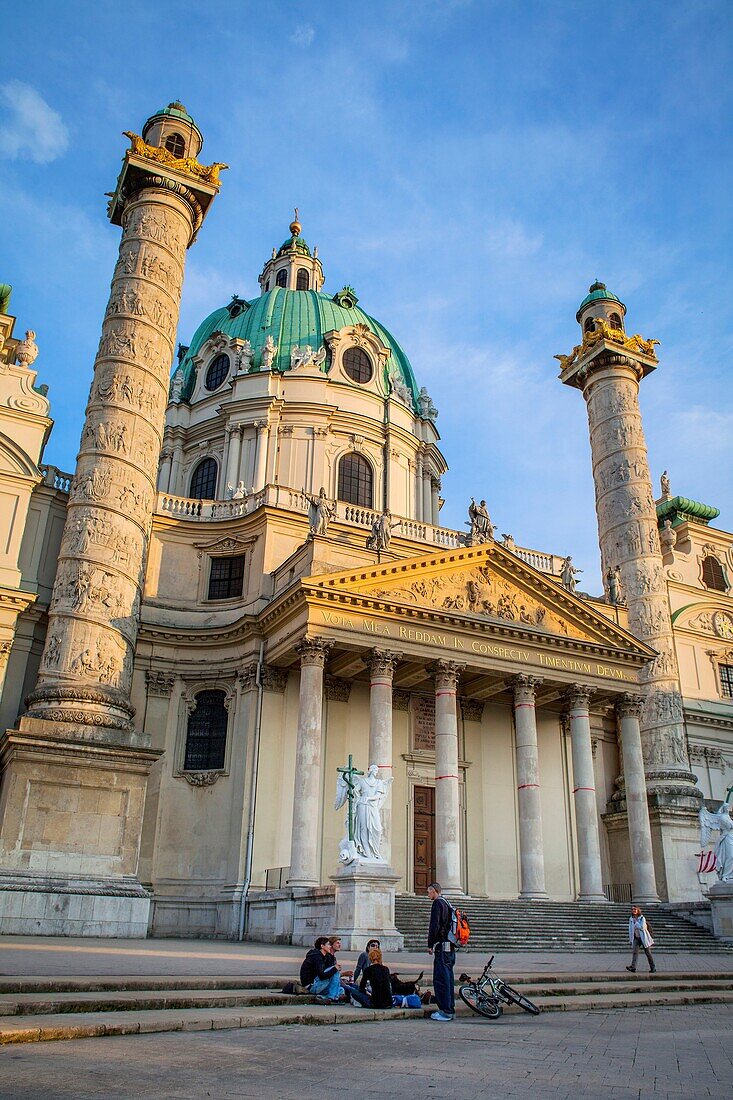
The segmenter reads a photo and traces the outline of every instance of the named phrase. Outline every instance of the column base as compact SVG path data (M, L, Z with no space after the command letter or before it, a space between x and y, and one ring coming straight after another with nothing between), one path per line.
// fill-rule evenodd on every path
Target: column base
M64 879L44 876L0 873L0 934L145 938L148 934L151 896L136 879L119 880Z
M369 938L379 938L382 950L397 951L404 949L404 938L396 928L394 921L395 897L395 887L400 877L389 865L377 863L356 863L340 868L330 879L336 886L335 901L335 934L341 936L345 950L363 950Z
M523 901L550 901L549 894L545 891L530 891L528 892L521 892L518 896L518 900Z
M598 894L581 894L576 898L577 902L588 903L609 904L609 899L602 893Z

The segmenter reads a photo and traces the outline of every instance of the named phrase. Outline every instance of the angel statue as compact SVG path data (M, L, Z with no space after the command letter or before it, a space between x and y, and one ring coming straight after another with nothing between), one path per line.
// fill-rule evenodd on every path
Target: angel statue
M701 830L701 846L705 847L709 842L712 831L719 831L720 835L717 844L715 853L717 874L720 881L728 883L733 882L733 820L730 815L732 785L726 793L726 798L716 813L712 813L703 806L699 812L699 818Z
M388 794L388 784L380 778L378 766L374 763L370 766L366 775L354 767L350 755L348 767L338 769L337 789L334 809L339 810L348 800L347 831L339 846L339 860L347 865L357 859L382 860L380 854L382 834L381 810Z

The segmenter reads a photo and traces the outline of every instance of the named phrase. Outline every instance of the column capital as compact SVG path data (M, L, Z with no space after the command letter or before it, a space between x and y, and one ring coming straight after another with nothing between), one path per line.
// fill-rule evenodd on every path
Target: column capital
M564 704L567 711L574 709L580 709L588 711L591 697L595 694L595 688L581 683L570 685L565 693L563 699Z
M519 674L512 678L510 682L513 692L515 702L522 701L534 703L535 693L537 687L543 683L542 678L525 674Z
M640 718L642 712L644 700L642 696L627 692L619 696L616 702L616 713L619 718L630 717Z
M392 678L397 665L402 659L402 653L374 648L369 653L367 663L371 674L381 676Z
M428 666L428 671L434 679L436 683L436 687L441 683L446 686L456 689L461 676L466 667L465 664L448 660L438 660Z
M310 666L318 666L323 668L328 657L329 652L334 644L333 640L307 635L294 647L300 658L301 667Z
M258 433L265 433L269 428L269 422L266 420L257 420L253 422L253 423Z

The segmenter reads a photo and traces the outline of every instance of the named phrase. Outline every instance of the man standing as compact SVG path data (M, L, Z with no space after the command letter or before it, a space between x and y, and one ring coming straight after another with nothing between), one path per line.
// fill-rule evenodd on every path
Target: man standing
M432 902L428 940L428 951L434 956L433 977L434 993L439 1009L431 1014L431 1019L441 1022L449 1022L455 1017L454 968L456 955L451 933L452 919L452 910L448 902L443 898L440 884L433 882L427 888L427 894Z

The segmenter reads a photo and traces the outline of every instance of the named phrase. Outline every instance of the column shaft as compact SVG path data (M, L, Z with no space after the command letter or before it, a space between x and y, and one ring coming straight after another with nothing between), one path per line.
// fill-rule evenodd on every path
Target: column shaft
M541 681L535 678L523 675L515 678L514 686L515 741L518 799L520 864L520 899L546 899L543 841L535 702L535 688Z
M435 812L436 872L438 881L446 893L462 893L461 861L460 799L458 761L457 685L464 666L451 661L438 661L431 668L435 681L436 788Z
M655 903L659 901L656 885L650 824L639 718L643 703L639 697L624 695L617 708L622 747L628 826L631 855L633 900L640 904Z
M257 445L255 463L255 472L253 490L257 492L263 489L265 485L268 436L268 426L266 422L259 421L254 424L257 430Z
M230 429L229 446L226 471L225 484L220 487L219 496L224 496L227 486L231 485L233 489L236 489L239 478L239 471L241 456L242 434L242 425L232 425Z
M288 881L291 886L316 886L320 883L319 840L322 737L322 709L324 665L332 642L318 638L306 638L296 647L301 659L298 724L297 731L290 872Z
M393 677L395 666L401 658L401 654L375 649L370 654L370 709L369 764L376 764L379 769L379 778L387 785L387 795L382 808L382 822L383 828L381 854L386 863L391 863L391 814L393 770L392 701Z
M598 819L590 726L589 703L591 690L577 684L569 693L568 704L573 774L573 793L575 808L580 885L578 901L602 902L607 900L603 894Z
M433 526L439 526L440 522L440 502L439 498L440 488L440 481L436 478L431 479L432 499L432 522Z
M423 522L430 524L432 521L432 494L431 477L427 470L425 470L423 476L422 488L423 494L423 505L422 518Z

